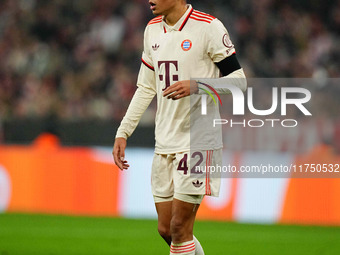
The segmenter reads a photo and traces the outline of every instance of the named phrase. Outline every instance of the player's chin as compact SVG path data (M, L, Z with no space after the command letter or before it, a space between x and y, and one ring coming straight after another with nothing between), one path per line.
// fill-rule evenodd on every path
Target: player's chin
M158 16L163 15L162 11L157 8L156 8L152 10L153 15Z
M159 16L162 14L160 12L156 10L152 10L153 15L155 16Z

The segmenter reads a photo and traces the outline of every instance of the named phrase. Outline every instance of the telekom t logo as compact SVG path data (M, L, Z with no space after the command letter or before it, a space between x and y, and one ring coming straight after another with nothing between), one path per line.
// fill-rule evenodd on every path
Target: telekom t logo
M287 115L287 105L294 105L306 116L310 116L312 115L306 108L303 104L309 102L311 98L311 92L305 88L291 87L281 87L281 115ZM278 88L274 87L272 90L272 104L270 108L265 110L261 110L255 109L253 101L253 88L249 87L247 90L247 104L249 111L255 115L262 116L266 116L274 113L278 106ZM221 85L214 87L218 89L229 90L232 95L233 99L233 115L245 115L245 101L244 94L241 89L235 86L231 85ZM201 103L201 114L206 116L207 112L207 95L203 93ZM303 95L299 98L288 98L288 95L293 93ZM209 85L209 89L215 93L219 100L221 100L215 89L210 86ZM212 94L204 89L203 90L213 98ZM208 84L202 84L206 86ZM216 105L216 101L214 100L214 101ZM222 102L220 101L220 102L222 106Z
M171 68L175 68L175 71L178 72L178 62L176 61L159 61L158 63L158 67L160 71L162 67L163 64L164 66L164 74L160 74L159 77L160 81L164 81L164 75L165 77L165 87L163 90L163 91L172 84L171 79L172 78L172 81L175 82L179 80L179 78L177 74L172 75L172 77L171 76Z

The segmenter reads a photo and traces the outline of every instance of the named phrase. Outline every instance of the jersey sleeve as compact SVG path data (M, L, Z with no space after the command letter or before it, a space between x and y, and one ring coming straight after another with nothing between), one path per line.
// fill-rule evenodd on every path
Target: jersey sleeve
M208 54L212 60L216 63L217 63L230 56L235 53L235 49L228 32L224 25L223 26L222 22L217 19L214 19L208 27L207 32L207 48Z
M142 63L151 70L154 71L154 67L152 59L152 56L150 50L150 46L148 42L149 38L148 33L148 26L145 30L144 35L144 48L142 56Z
M139 72L137 84L138 87L131 101L127 111L118 129L116 134L116 138L121 137L126 139L131 136L131 135L137 126L143 114L149 105L156 94L154 72L150 70L143 64L141 64L140 72Z
M144 33L144 48L141 59L142 63L140 69L137 81L137 87L141 89L148 90L149 93L156 94L156 84L154 67L151 54L150 52L150 48L148 42L148 30L147 27Z
M142 55L142 62L138 76L137 83L137 89L131 101L127 111L118 129L116 134L116 138L121 137L127 139L133 132L137 126L143 114L149 105L156 94L156 89L155 74L150 57L148 56L145 41L144 43L144 51ZM144 42L146 39L144 37Z

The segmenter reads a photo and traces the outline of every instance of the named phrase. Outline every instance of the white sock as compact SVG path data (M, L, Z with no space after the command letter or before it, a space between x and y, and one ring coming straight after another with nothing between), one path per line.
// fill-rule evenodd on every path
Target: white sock
M194 235L193 238L195 245L195 255L205 255L204 252L204 251L200 243Z
M175 244L171 243L170 250L170 255L195 255L195 245L194 240L192 240L190 241L177 244Z

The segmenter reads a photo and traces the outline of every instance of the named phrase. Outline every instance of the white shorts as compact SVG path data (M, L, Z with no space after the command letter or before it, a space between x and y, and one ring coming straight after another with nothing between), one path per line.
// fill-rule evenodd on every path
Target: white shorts
M167 201L171 201L174 197L185 201L181 195L194 195L193 198L197 197L196 201L201 201L204 195L213 196L218 196L220 187L220 173L212 170L214 166L222 166L222 149L217 150L197 151L190 152L190 151L172 154L159 154L155 153L152 166L151 182L152 186L152 192L156 202Z

